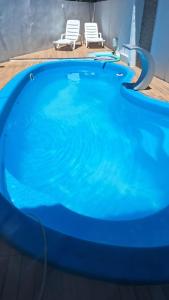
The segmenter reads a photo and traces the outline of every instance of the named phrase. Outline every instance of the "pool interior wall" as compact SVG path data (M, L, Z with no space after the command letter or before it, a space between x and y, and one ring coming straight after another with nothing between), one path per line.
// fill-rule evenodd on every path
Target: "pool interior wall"
M47 233L48 243L48 261L58 266L90 276L118 281L135 282L155 282L168 281L169 275L166 262L168 258L168 225L169 221L168 198L168 153L169 133L168 108L166 104L156 102L136 92L128 90L122 83L132 80L133 74L128 68L108 62L103 69L104 63L91 60L64 60L32 67L16 76L0 93L1 113L1 207L0 221L2 234L20 248L33 255L42 256L43 243L39 223L30 217L31 215L40 220L43 224Z

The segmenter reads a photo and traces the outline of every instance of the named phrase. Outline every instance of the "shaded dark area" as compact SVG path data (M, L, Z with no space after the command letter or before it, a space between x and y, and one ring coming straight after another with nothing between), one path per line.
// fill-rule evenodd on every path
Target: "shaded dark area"
M153 36L154 29L156 18L158 2L158 0L145 0L143 13L142 20L140 36L139 41L138 40L139 44L138 45L143 48L150 52L151 52L151 48ZM137 53L137 59L136 64L140 69L141 67L140 61L139 58Z
M143 15L141 29L140 37L139 46L149 51L151 50L151 47L154 29L156 17L158 2L158 0L145 0Z

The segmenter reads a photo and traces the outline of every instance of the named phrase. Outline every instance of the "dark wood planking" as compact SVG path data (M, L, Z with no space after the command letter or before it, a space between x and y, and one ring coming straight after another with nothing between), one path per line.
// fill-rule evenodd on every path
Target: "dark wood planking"
M8 258L0 257L0 299L2 299L2 296L4 291L4 287L6 282L7 274Z
M19 288L18 295L18 299L16 300L29 300L33 299L34 295L35 279L35 275L37 271L37 265L36 261L26 256L22 255L21 265L20 270L21 274Z
M1 300L18 300L18 290L19 292L21 274L20 271L21 271L20 267L21 263L21 256L17 255L18 256L9 256L7 267L7 271L6 280L4 283L3 291Z
M100 300L105 299L103 300L115 299L120 300L119 286L109 283L99 281L85 278L66 273L52 268L49 268L46 286L44 297L44 299L51 300L55 299L66 300L72 299L73 300L91 300L95 299ZM128 300L128 298L125 299Z
M119 299L124 300L137 300L136 294L135 291L132 286L120 286L119 289L120 296L121 298Z
M166 296L161 286L157 285L159 286L151 286L149 287L150 293L151 296L153 300L160 300L158 299L163 300L168 300L169 298L166 298Z
M161 286L163 293L165 296L167 300L169 299L169 285L164 285L162 286Z
M138 300L155 300L153 299L152 299L151 294L149 288L149 286L145 285L146 286L142 285L141 285L139 286L134 286L133 288L135 292L136 298Z
M39 297L40 290L42 282L43 270L43 263L41 263L37 261L36 262L34 261L36 269L35 268L34 282L34 286L32 287L33 291L33 296L32 300L37 300ZM44 289L45 289L47 285L48 273L48 269L47 271L45 283ZM48 300L48 298L43 298L46 300Z
M58 270L51 266L48 266L43 300L53 300L57 299L62 300L118 300L169 300L169 286L148 286L116 285L112 283L85 278L71 274ZM17 255L13 254L13 247L2 240L0 242L0 255L1 253L1 248L4 256L4 249L6 249L5 257L0 258L0 300L37 300L39 293L41 284L43 268L43 264L23 254L16 250Z

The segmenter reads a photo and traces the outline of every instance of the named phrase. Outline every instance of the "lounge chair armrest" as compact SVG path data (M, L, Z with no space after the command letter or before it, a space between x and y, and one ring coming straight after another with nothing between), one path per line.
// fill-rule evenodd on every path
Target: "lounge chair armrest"
M98 34L100 39L101 37L102 39L102 33L99 32Z
M63 39L66 34L67 33L63 33L62 35L61 33L61 39Z

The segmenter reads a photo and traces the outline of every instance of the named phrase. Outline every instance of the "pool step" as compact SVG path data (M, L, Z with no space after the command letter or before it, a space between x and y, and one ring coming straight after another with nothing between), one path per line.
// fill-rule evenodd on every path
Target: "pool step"
M13 205L22 210L29 209L37 207L37 203L39 202L40 204L41 199L45 199L46 204L47 203L50 203L50 198L46 195L40 192L35 190L28 186L27 186L19 181L6 167L5 170L5 174L6 186L7 192L9 196L9 200L13 203ZM36 200L39 199L39 201Z

